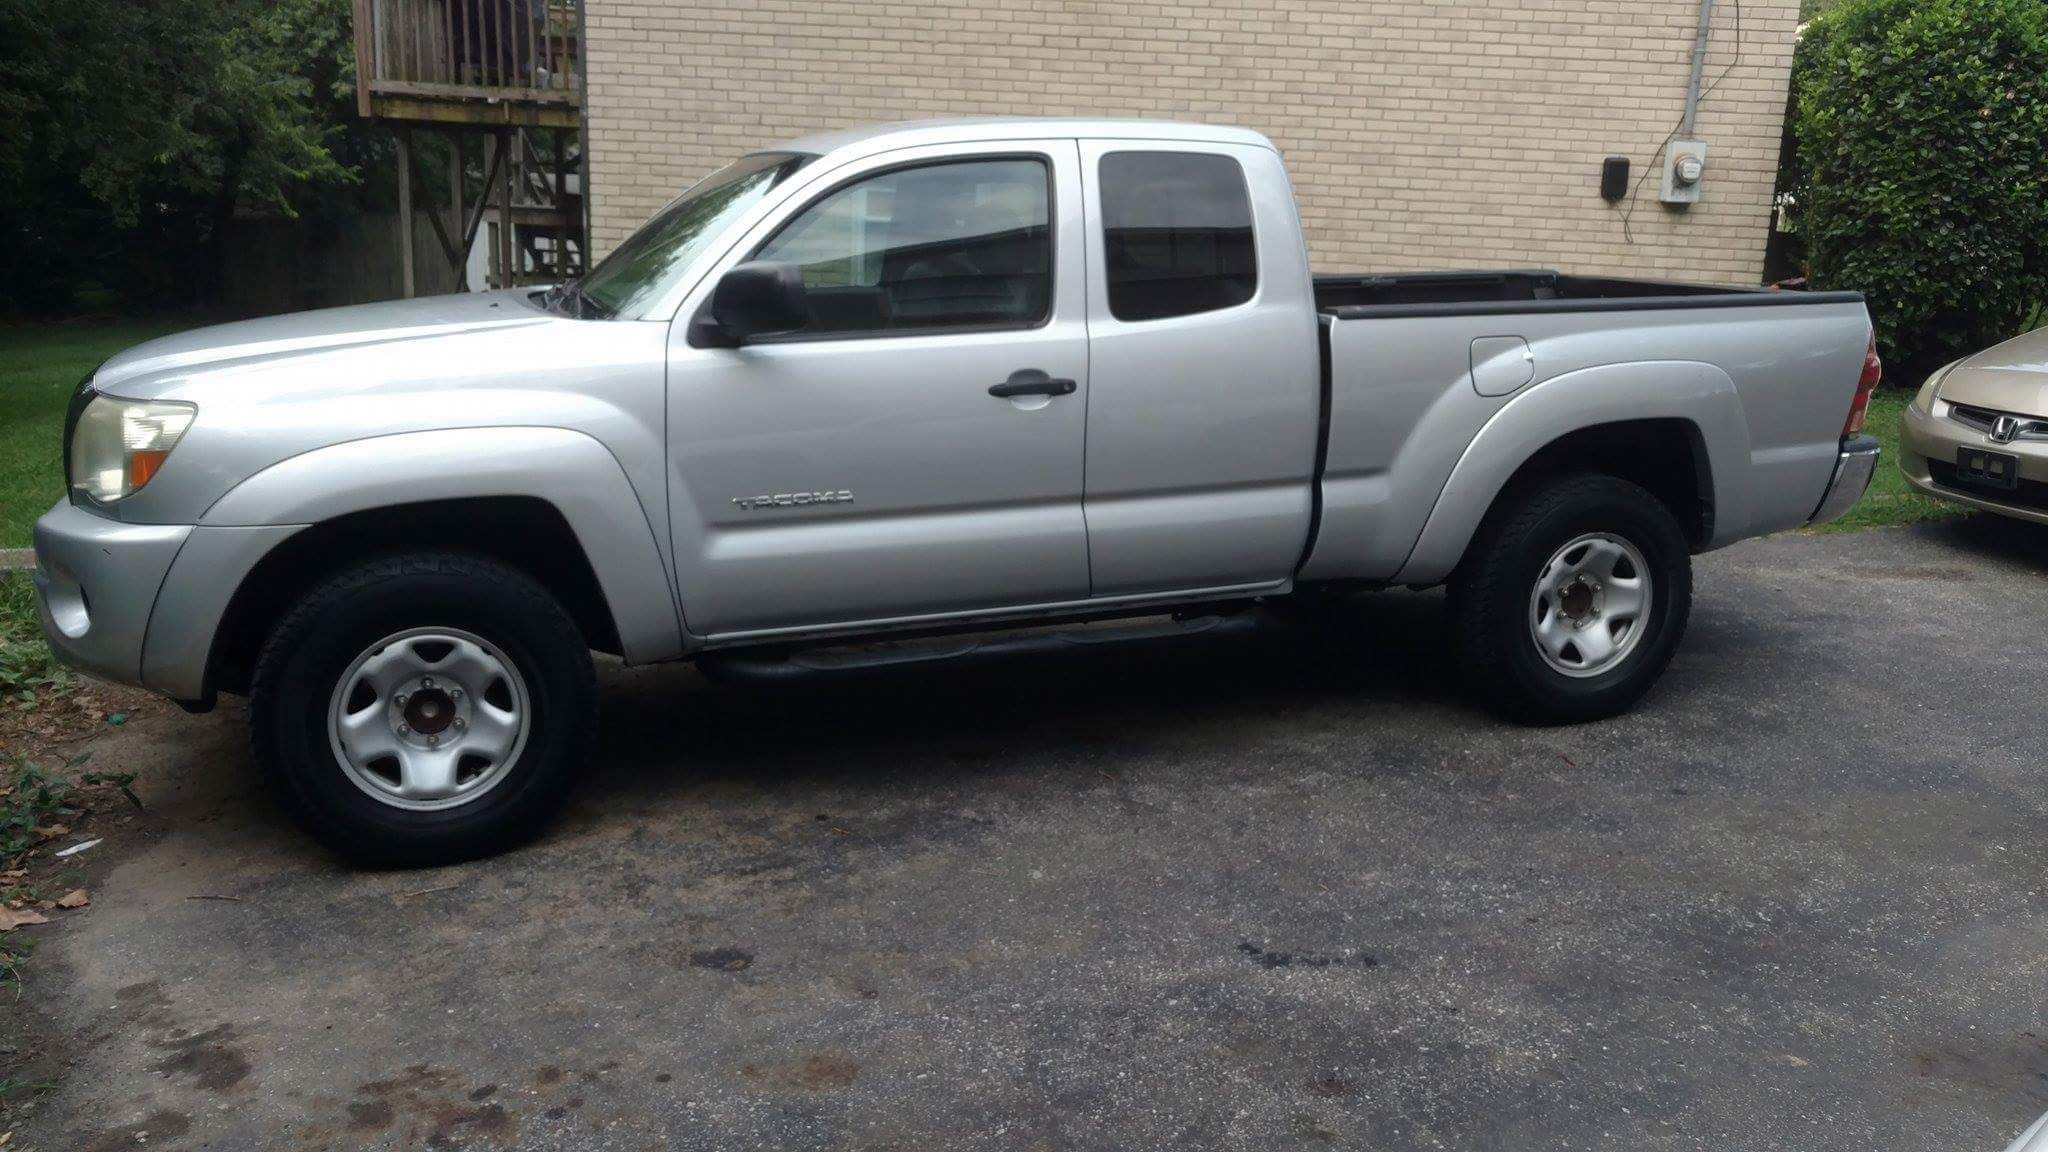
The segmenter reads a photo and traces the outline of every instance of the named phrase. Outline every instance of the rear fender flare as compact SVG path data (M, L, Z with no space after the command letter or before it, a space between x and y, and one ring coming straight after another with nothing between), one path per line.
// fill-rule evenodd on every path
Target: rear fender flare
M1516 472L1546 446L1575 431L1598 425L1648 419L1683 419L1694 425L1705 444L1714 492L1714 546L1742 537L1750 520L1750 500L1742 485L1751 472L1751 439L1745 413L1733 380L1717 366L1695 361L1642 361L1597 366L1566 373L1532 387L1506 404L1482 427L1455 466L1395 582L1422 586L1442 582L1455 569L1486 515Z

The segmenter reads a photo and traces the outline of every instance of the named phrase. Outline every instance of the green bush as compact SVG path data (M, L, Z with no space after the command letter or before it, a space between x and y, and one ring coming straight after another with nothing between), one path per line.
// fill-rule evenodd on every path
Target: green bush
M1906 378L2012 335L2048 295L2048 0L1845 0L1809 25L1796 53L1794 75L1795 188L1813 287L1865 291L1883 351Z

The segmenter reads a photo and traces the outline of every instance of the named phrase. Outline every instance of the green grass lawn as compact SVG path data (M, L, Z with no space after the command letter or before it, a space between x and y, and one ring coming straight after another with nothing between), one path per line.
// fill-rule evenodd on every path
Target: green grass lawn
M1972 514L1963 506L1933 499L1910 488L1898 468L1900 425L1913 393L1905 388L1883 387L1872 397L1865 430L1881 439L1883 450L1879 466L1863 499L1841 520L1816 530L1826 532L1841 532L1954 518Z
M110 356L137 343L191 326L189 319L149 321L78 321L0 326L0 549L28 546L33 522L64 493L61 437L65 407L72 390L85 375Z

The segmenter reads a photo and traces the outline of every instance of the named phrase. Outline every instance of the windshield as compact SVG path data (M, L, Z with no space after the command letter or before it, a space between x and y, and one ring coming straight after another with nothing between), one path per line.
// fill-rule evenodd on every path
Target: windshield
M601 317L635 313L666 292L680 275L727 227L811 157L788 153L762 153L742 158L699 181L628 238L603 261L568 289L589 311Z

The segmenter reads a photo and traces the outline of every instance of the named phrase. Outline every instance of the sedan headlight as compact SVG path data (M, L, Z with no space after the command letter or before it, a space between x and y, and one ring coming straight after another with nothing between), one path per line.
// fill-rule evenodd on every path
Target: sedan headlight
M1938 396L1940 387L1948 374L1961 364L1963 360L1959 359L1942 367L1930 375L1919 390L1911 405L1923 413L1931 413L1934 401Z
M169 401L136 401L101 395L89 401L78 417L69 448L69 486L98 503L112 503L142 489L158 471L196 416L196 405Z

